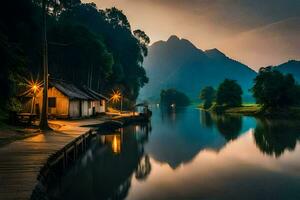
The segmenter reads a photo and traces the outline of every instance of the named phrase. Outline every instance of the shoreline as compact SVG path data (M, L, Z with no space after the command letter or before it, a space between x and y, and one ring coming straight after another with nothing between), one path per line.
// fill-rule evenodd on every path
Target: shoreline
M55 126L54 130L45 132L41 132L34 136L23 139L13 141L0 147L0 199L30 199L36 186L41 183L37 180L41 170L53 156L66 147L70 143L84 139L82 136L92 129L91 127L81 127L84 125L101 124L111 119L111 117L108 118L95 119L69 120L71 121L61 120L50 120L50 123ZM119 119L127 118L129 116L124 116ZM18 193L14 192L18 190Z
M106 131L113 131L119 128L125 127L133 123L136 123L148 121L144 116L136 115L132 116L119 116L113 120L107 120L102 123L98 124L91 124L80 126L83 127L88 127L90 128L87 132L83 134L71 141L62 148L58 150L53 154L50 155L45 163L41 169L37 177L38 182L32 192L31 197L32 200L39 199L42 197L46 196L47 186L50 183L58 177L63 175L78 159L83 154L84 154L89 146L89 144L94 137Z
M265 118L284 119L300 119L300 107L292 107L280 110L276 110L268 112L263 112L261 106L257 104L253 104L247 105L246 103L246 105L238 107L224 108L224 110L218 114L240 115L245 116L249 116L259 118ZM204 109L202 106L198 106L198 108L204 111L218 113L218 112L212 109L213 108L208 109Z

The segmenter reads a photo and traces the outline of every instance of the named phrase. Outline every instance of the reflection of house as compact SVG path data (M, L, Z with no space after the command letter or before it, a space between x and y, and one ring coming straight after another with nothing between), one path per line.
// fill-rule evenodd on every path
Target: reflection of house
M112 135L106 135L101 137L101 139L104 144L108 144L110 145L113 152L113 153L118 154L122 153L121 152L121 135L119 134L116 134Z
M58 80L50 80L48 90L48 112L50 116L61 118L73 118L88 117L94 115L98 113L102 113L106 111L106 104L108 99L102 95L92 90L85 87L83 88L79 88L72 84L64 81ZM41 109L42 103L42 94L43 94L42 90L37 94L37 98L36 102L34 112L38 114Z

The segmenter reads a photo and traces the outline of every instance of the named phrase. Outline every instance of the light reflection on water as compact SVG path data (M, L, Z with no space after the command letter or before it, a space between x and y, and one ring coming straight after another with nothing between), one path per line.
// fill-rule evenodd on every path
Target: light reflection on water
M51 195L63 199L212 199L300 199L300 148L299 144L300 132L294 121L270 120L236 116L217 116L191 108L175 112L163 112L154 109L151 125L132 126L106 136L102 136L93 143L91 148L77 165L64 177L60 186L51 191Z

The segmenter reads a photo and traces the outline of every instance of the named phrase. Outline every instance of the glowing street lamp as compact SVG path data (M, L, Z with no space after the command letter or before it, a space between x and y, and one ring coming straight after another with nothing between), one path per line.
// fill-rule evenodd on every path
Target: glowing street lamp
M30 83L29 81L29 86L31 91L33 92L32 100L31 111L31 116L33 113L35 102L35 98L36 100L37 93L40 89L41 85L42 84L36 81L34 82L35 81L31 81Z
M116 103L120 101L120 110L122 113L122 102L123 100L121 92L119 90L115 91L113 89L113 92L111 96L110 101L111 99L113 103Z
M35 83L32 87L33 92L36 93L38 89L37 83L36 85Z

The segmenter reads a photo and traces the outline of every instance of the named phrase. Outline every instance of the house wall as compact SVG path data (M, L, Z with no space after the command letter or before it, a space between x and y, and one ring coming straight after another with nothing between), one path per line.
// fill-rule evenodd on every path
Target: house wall
M32 104L32 99L34 98L30 97L22 97L21 99L20 97L21 106L22 104L21 108L21 112L24 113L30 113L33 105ZM33 113L35 113L35 110L33 106ZM37 103L36 101L35 103Z
M105 100L101 100L100 113L102 113L106 112L106 101Z
M81 104L79 100L70 100L69 105L69 117L72 118L79 118L80 116L80 108Z
M69 113L69 98L62 93L54 87L52 87L48 89L48 99L51 98L56 98L55 105L56 103L55 107L49 107L48 105L48 113L51 115L63 117L68 117ZM42 98L43 95L42 90L38 95L38 101L40 109L40 112L42 109Z
M106 101L105 100L102 100L98 101L94 101L94 102L96 113L104 113L106 110Z
M82 108L81 112L82 111L81 115L82 117L86 117L90 116L89 109L89 102L91 101L83 100L81 102L81 110Z

